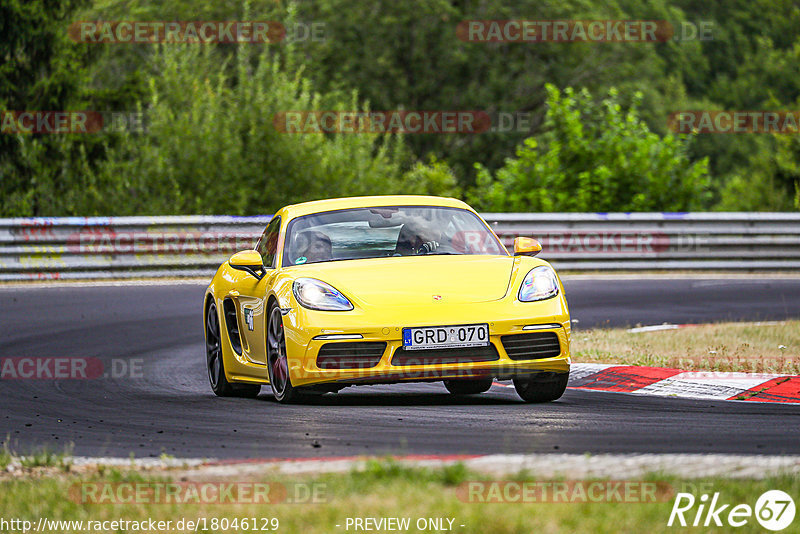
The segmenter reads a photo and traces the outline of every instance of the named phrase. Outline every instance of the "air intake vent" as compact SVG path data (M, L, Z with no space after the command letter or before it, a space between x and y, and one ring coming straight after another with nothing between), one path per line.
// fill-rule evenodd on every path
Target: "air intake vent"
M406 350L402 347L398 348L394 354L391 363L396 366L429 365L494 361L499 359L499 355L494 345L490 345L485 347L477 347L442 349Z
M386 343L382 342L347 342L345 343L328 343L323 345L320 349L317 356L317 366L321 369L362 369L374 367L379 364L386 347Z
M231 345L234 350L238 355L242 355L242 348L235 303L230 298L223 300L223 308L225 323Z
M557 357L560 353L560 344L557 334L553 332L539 332L535 333L510 335L501 337L502 344L510 359L515 360L528 360Z

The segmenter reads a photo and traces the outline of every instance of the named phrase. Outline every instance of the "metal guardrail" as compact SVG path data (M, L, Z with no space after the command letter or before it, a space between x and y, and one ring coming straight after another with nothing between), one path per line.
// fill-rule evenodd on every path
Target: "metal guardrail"
M562 270L800 270L800 213L753 212L713 212L709 213L598 213L482 214L506 242L516 235L534 236L542 242L543 250L540 256Z
M800 213L485 213L484 217L509 247L516 236L533 236L542 242L543 252L539 255L561 270L800 270ZM269 216L177 216L173 217L92 217L0 219L0 280L112 278L186 276L211 276L220 263L236 251L251 248L269 220Z

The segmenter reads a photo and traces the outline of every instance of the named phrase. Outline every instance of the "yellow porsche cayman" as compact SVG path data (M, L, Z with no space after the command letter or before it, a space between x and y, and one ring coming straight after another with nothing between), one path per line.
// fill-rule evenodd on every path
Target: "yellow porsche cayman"
M284 207L275 214L253 249L237 253L220 266L206 292L204 307L207 370L212 390L219 396L256 396L263 384L269 384L277 401L295 402L307 395L335 392L349 385L441 380L452 394L478 394L490 389L493 379L512 379L519 396L527 402L545 402L559 398L566 388L570 365L570 319L561 281L549 263L533 257L542 249L534 239L516 238L511 256L489 226L467 204L455 199L421 196L375 196L316 201Z

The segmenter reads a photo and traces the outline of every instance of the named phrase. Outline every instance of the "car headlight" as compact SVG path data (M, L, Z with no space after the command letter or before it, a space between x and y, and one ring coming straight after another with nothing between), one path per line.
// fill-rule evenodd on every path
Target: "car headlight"
M298 278L292 285L293 293L296 299L302 306L310 309L326 311L349 311L354 309L352 303L340 292L330 285L320 280L309 278Z
M540 266L534 268L527 274L522 283L518 295L518 300L524 302L530 302L544 300L556 296L559 291L558 281L555 273L552 268L545 266Z

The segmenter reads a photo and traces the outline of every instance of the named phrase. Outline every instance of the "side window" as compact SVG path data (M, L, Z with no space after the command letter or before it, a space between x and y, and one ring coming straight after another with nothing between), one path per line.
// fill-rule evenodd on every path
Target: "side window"
M280 228L280 217L274 217L267 226L259 242L258 251L262 258L264 266L268 268L275 267L275 263L277 254L277 247Z

